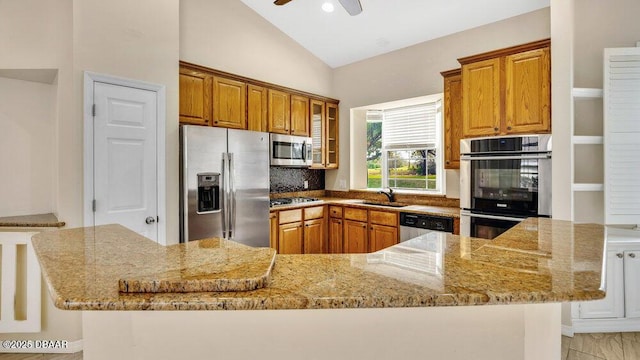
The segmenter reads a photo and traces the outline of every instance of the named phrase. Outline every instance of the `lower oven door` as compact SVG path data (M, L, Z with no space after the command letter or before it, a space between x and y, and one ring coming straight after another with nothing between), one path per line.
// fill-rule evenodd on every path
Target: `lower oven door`
M523 220L525 218L509 217L498 215L477 214L463 209L460 214L460 235L488 239L492 239L503 233Z

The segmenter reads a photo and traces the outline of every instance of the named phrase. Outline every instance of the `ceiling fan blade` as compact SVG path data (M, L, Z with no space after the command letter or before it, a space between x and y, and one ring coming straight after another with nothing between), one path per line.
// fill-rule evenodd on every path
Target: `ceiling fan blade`
M276 5L284 5L290 2L292 0L275 0L274 3Z
M350 15L353 16L360 14L362 11L362 7L359 0L338 0L341 4Z

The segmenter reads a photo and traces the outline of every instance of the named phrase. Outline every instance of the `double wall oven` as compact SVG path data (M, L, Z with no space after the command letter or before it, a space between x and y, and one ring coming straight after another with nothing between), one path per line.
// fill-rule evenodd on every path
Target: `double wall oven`
M527 217L551 217L551 135L547 134L526 135L467 139L461 140L460 178L461 235L491 239L499 235Z

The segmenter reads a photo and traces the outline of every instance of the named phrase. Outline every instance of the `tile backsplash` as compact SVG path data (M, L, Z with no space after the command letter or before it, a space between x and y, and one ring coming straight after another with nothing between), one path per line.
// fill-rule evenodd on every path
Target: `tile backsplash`
M272 166L270 169L270 193L277 193L314 190L325 190L325 170L314 170L303 168L294 168L276 167ZM304 180L308 181L308 188L304 188Z

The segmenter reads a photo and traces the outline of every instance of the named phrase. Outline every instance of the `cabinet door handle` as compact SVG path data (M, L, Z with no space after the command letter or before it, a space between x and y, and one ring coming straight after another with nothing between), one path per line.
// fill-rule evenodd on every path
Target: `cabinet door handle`
M363 228L366 228L366 225L362 225Z
M511 130L512 128L513 127L509 126L508 125L507 130Z
M631 258L635 258L636 256L636 254L634 253L629 253L629 257Z
M618 253L615 255L619 258L623 258L623 254L622 253Z
M499 131L499 128L495 127L494 130L495 131L497 131L495 132Z

